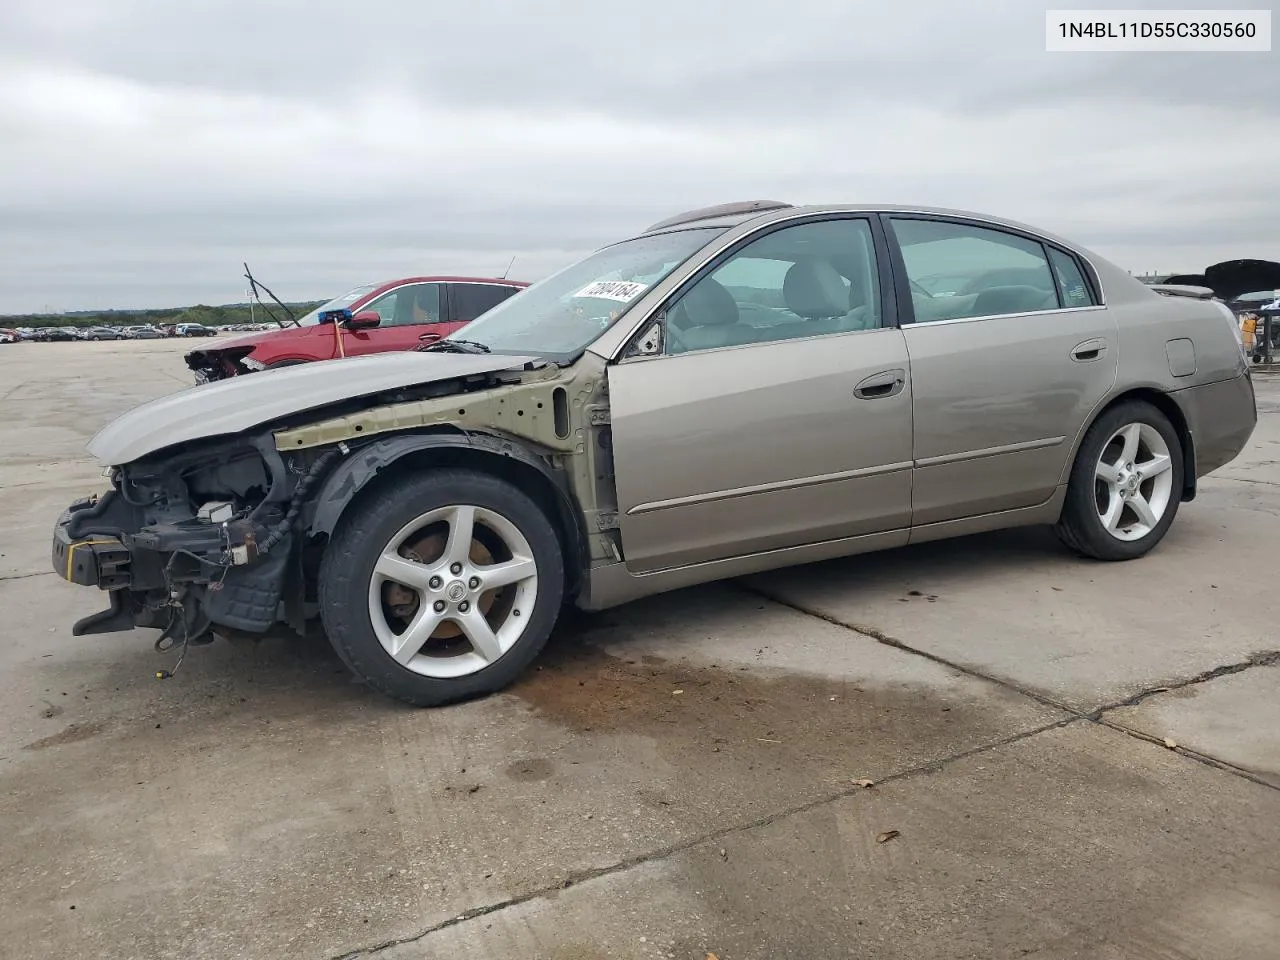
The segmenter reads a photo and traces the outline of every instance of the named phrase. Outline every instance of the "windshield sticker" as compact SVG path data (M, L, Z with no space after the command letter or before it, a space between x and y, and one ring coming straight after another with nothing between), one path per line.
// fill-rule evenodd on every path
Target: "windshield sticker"
M588 285L573 295L574 298L600 298L628 302L636 298L648 288L646 284L628 281L598 281Z

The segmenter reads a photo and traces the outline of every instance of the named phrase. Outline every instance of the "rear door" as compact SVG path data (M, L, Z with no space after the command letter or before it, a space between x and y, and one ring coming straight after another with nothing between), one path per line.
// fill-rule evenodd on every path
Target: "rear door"
M1102 305L1094 277L1079 257L1031 235L987 223L955 218L893 215L885 218L899 275L899 299L904 303L903 328L912 368L914 431L913 526L1037 505L1052 496L1067 464L1074 438L1093 409L1109 392L1117 376L1117 337L1113 315Z
M895 326L890 285L881 274L884 247L878 224L865 217L821 218L756 234L694 275L665 307L665 333L659 346L646 329L638 332L636 353L609 367L611 430L622 543L628 569L641 573L831 540L897 530L906 543L911 489L911 388L904 334Z
M445 323L422 332L426 333L439 333L443 336L456 331L518 292L522 288L496 283L462 282L447 283L448 307L445 314Z

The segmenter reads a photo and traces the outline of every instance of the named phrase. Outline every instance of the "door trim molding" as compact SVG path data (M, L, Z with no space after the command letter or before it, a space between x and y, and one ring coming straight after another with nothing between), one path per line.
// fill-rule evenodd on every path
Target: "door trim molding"
M749 496L874 476L909 471L913 465L910 461L904 461L847 471L729 489L639 504L627 511L627 515L632 516L652 513L667 509L721 501Z
M976 459L980 459L1012 453L1024 452L1058 445L1065 441L1066 436L1059 436L961 452L916 460L914 466L918 468L942 465Z
M971 316L966 316L937 320L917 320L912 323L902 325L902 329L914 331L935 327L1008 318L1019 318L1070 313L1082 313L1108 310L1107 306L1092 305L1081 307L1058 307L1039 310Z

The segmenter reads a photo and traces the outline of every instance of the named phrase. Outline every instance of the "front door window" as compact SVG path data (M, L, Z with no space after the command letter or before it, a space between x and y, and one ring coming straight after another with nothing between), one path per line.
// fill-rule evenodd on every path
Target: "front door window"
M776 230L746 245L680 295L667 311L666 352L670 354L872 329L880 324L880 295L873 238L866 219L850 218L808 223Z

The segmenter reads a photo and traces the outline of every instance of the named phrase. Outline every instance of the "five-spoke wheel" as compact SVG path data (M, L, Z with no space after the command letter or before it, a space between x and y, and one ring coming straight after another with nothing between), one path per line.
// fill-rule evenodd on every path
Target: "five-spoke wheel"
M515 487L485 473L439 468L388 484L355 505L340 525L326 551L320 574L321 611L330 640L353 672L377 688L414 704L433 705L493 691L511 682L543 646L558 615L565 580L558 535L540 506Z
M1116 432L1104 447L1095 469L1095 491L1098 514L1103 526L1112 536L1125 541L1138 540L1154 531L1170 502L1172 493L1172 460L1167 443L1155 427L1146 423L1135 422L1126 425Z
M1074 550L1098 559L1121 560L1136 558L1150 550L1163 538L1177 511L1183 484L1183 456L1178 434L1164 414L1150 404L1132 400L1105 411L1086 433L1074 464L1061 519L1056 528L1061 539Z
M521 638L538 588L537 564L528 540L510 520L493 511L465 503L430 510L406 524L392 538L377 559L369 584L369 617L382 648L401 665L429 677L451 678L471 674L497 661Z

